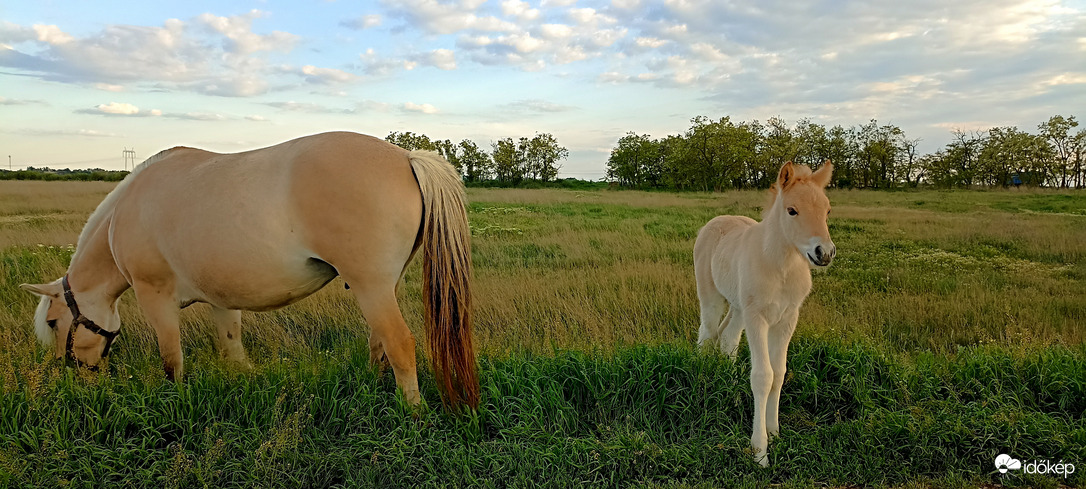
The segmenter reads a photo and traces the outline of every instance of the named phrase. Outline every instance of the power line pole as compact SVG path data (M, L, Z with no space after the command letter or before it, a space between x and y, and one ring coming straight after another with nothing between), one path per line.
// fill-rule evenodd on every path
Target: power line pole
M134 148L125 148L122 152L124 159L124 165L126 172L128 169L128 164L131 159L131 161L134 169L135 163L136 165L135 159L135 155Z

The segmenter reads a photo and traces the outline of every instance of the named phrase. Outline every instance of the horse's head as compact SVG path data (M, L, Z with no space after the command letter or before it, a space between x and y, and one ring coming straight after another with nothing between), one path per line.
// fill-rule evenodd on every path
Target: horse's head
M19 286L41 298L34 317L36 336L46 348L52 348L56 358L68 357L77 363L95 369L109 353L109 349L120 328L120 318L115 302L93 298L93 294L80 294L78 303L70 288L66 287L63 278L47 284L23 284Z
M827 267L835 256L836 248L829 235L827 220L830 209L830 203L823 190L830 182L833 167L829 159L818 171L812 172L808 167L790 162L784 164L781 169L775 186L776 198L770 212L774 215L786 240L794 245L799 252L804 255L812 267Z

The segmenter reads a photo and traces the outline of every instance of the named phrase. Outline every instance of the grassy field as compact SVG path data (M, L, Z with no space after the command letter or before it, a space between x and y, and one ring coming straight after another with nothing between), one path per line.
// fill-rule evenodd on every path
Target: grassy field
M1084 486L1086 474L1086 192L832 192L831 232L839 251L833 267L814 276L814 289L802 312L781 400L782 438L770 443L771 468L758 468L748 453L752 403L744 348L738 362L694 347L698 324L691 251L698 228L716 214L759 215L765 192L691 193L491 189L469 189L475 271L476 337L484 396L478 413L457 418L442 411L432 377L420 368L422 389L431 409L415 415L396 399L394 380L367 367L366 324L339 280L307 300L276 312L245 315L244 339L256 368L237 372L218 362L206 305L184 310L183 338L188 374L181 384L165 382L153 334L128 294L122 301L123 332L106 373L92 374L60 367L36 346L30 322L36 302L16 285L53 280L63 274L82 223L113 184L72 182L0 182L0 460L0 486L21 487L459 487L739 487L975 487L995 484L1016 487ZM993 459L1002 452L1027 461L1069 462L1079 469L1069 477L995 473ZM415 265L400 290L407 323L421 336L419 269Z

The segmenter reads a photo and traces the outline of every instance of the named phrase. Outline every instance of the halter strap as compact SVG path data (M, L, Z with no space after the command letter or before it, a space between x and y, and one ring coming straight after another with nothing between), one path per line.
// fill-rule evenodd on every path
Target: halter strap
M66 345L66 353L69 359L75 361L77 365L81 362L74 355L73 347L74 343L74 333L80 325L84 326L86 329L105 338L106 343L102 355L103 359L108 357L111 346L115 338L119 335L119 331L109 331L102 328L81 313L76 302L73 291L70 288L68 276L66 274L62 279L62 285L66 303L73 317L72 325L69 329Z

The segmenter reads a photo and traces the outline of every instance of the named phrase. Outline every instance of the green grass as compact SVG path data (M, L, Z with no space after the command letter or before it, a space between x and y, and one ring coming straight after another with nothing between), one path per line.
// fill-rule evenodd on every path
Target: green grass
M716 352L695 350L698 311L690 252L698 228L716 214L758 215L766 200L763 192L695 193L469 189L475 267L476 331L484 400L477 413L458 417L443 411L431 373L420 367L420 383L429 409L415 413L396 398L394 379L367 366L366 328L352 299L338 281L307 300L276 312L245 315L244 340L256 367L250 372L233 371L218 361L205 305L183 312L187 377L177 385L164 380L153 335L128 295L122 303L123 332L107 372L91 374L60 367L35 346L30 322L36 302L16 285L51 280L63 273L78 229L72 218L32 221L38 215L86 216L102 187L89 188L86 200L55 201L49 194L0 204L2 243L0 261L0 486L13 487L632 487L973 487L996 484L1018 487L1086 486L1086 216L1086 194L1037 192L832 192L831 232L840 252L829 271L815 274L813 292L802 312L781 400L782 437L770 443L771 468L760 469L748 454L752 404L745 348L735 363ZM1061 460L1081 466L1071 478L995 473L992 460L1001 452L1023 460ZM420 336L419 271L412 265L400 292L405 318ZM83 188L65 184L65 195Z

